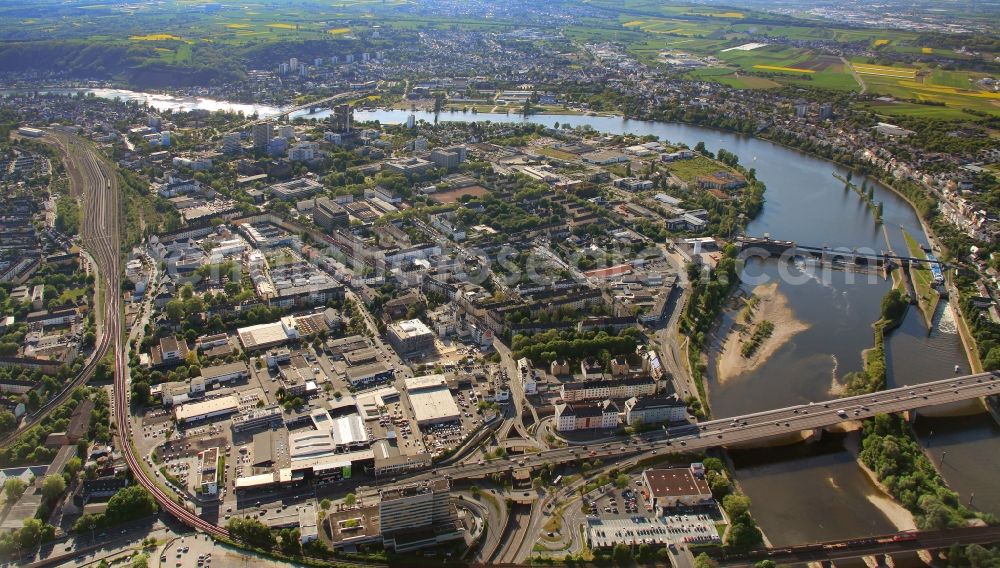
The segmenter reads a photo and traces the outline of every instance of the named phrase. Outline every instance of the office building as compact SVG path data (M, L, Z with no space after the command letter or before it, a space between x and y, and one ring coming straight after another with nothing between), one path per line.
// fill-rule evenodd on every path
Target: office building
M240 153L242 149L241 142L241 135L237 131L224 134L223 139L223 152L226 154L236 154Z
M273 137L273 127L271 123L264 122L253 125L252 132L253 145L256 150L265 150Z
M433 481L381 492L379 508L380 526L385 547L399 553L415 550L429 546L433 546L462 537L462 530L455 507L450 501L450 482L446 479L438 479Z
M268 188L274 196L287 201L303 199L309 197L323 189L322 184L311 178L306 177L272 185Z
M315 200L315 205L313 211L313 220L319 226L329 231L337 227L345 227L349 226L349 217L347 211L339 204L327 197L320 197Z
M453 147L433 150L430 156L430 160L439 167L449 170L455 169L466 160L466 148L463 146L455 146Z
M434 342L434 336L431 330L419 319L413 319L393 323L387 327L387 336L389 343L401 354L408 354L433 348Z
M575 402L600 399L613 399L620 400L635 397L647 397L656 394L657 384L650 376L621 379L603 379L564 383L560 388L560 396L564 402Z

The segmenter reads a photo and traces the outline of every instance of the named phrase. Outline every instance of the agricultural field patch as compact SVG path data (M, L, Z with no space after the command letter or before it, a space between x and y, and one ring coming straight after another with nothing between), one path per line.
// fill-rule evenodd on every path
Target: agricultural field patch
M788 72L797 73L806 73L811 74L817 71L810 69L804 69L788 67L767 65L754 65L753 68L758 69L770 71Z
M182 38L171 34L163 33L156 33L158 34L136 35L129 36L129 39L133 41L165 41L172 40L181 41Z

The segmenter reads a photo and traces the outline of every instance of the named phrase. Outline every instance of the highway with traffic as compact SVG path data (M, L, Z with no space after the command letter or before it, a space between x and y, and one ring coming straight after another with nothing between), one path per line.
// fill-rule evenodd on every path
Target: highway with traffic
M586 458L622 458L640 454L700 452L714 447L753 442L796 432L825 428L844 422L868 418L881 413L896 413L920 408L964 401L1000 393L1000 372L989 372L940 380L916 386L895 388L876 393L788 407L730 418L719 419L666 430L657 430L617 441L565 447L489 461L483 460L469 465L457 464L436 468L431 472L411 477L407 482L422 481L445 475L453 479L475 479L518 467L536 467L545 463L558 464Z

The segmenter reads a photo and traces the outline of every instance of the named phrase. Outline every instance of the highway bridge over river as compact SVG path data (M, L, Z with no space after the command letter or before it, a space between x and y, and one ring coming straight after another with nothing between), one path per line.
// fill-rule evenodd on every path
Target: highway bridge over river
M673 428L668 431L658 430L618 441L566 447L470 464L456 464L436 468L431 472L408 477L400 482L410 483L432 479L445 474L454 480L483 478L495 473L517 468L539 467L546 463L555 465L580 459L599 458L625 458L643 454L701 452L714 447L756 442L797 432L819 430L844 422L869 418L877 414L894 413L959 402L1000 394L1000 372L988 372L945 379L914 386L900 387L866 395L840 398L703 422L681 428Z

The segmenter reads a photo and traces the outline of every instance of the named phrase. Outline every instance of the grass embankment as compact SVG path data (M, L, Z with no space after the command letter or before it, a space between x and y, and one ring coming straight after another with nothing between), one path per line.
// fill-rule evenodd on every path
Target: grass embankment
M941 295L934 287L934 279L930 268L923 264L919 265L911 264L909 268L917 296L918 304L927 322L932 322ZM911 234L903 229L903 234L905 239L909 256L920 259L926 259L927 256L922 247Z

